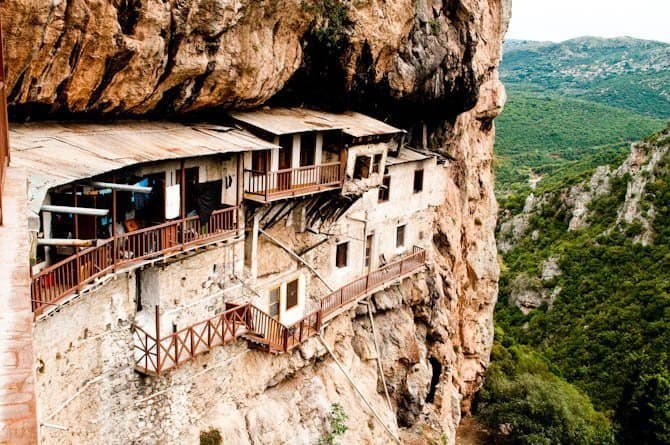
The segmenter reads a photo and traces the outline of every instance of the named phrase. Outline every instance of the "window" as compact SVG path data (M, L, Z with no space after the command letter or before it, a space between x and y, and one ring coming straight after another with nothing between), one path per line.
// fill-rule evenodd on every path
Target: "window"
M299 279L294 280L287 283L286 292L286 310L290 309L298 305L298 299Z
M372 168L372 173L379 173L382 159L382 154L376 154L373 159Z
M184 173L185 179L185 195L186 199L185 204L186 213L188 213L197 210L197 206L198 194L197 185L199 182L199 169L197 166L192 168L186 168ZM181 168L176 170L176 183L181 185L182 173Z
M348 248L349 242L344 242L337 245L336 252L336 267L341 268L347 267L348 259Z
M420 170L416 170L414 173L414 183L413 187L414 193L418 193L422 191L423 189L424 171L425 170L421 169Z
M279 317L280 297L280 287L273 288L275 289L270 289L269 294L269 315L275 318Z
M288 169L292 168L293 139L293 135L283 135L279 137L279 143L280 147L279 152L278 166L279 170Z
M334 131L330 131L322 133L323 137L323 143L322 148L323 150L339 154L341 145L342 145L342 140L341 133Z
M373 247L374 234L371 234L366 237L365 256L365 267L370 267L371 263L372 245Z
M370 156L358 156L355 161L354 174L354 179L361 179L369 177L370 169Z
M405 241L406 225L401 225L397 227L396 236L396 247L402 247L405 245Z
M300 166L310 166L315 165L316 145L316 133L306 133L301 136L300 155Z
M378 202L384 202L389 201L390 197L390 193L391 177L387 175L383 179L382 184L379 189L378 200Z
M270 150L263 150L259 151L252 151L252 170L255 172L264 172L268 171L270 162Z

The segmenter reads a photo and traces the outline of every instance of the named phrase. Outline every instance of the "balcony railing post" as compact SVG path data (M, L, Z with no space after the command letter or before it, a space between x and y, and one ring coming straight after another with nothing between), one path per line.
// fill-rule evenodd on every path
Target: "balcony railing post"
M113 270L116 274L117 268L118 254L119 254L116 222L117 208L117 201L116 190L112 188L112 210L113 214L112 219L113 253ZM114 176L113 182L116 182L116 177Z
M285 328L283 331L283 348L284 352L288 352L288 341L289 333L288 329Z
M179 363L178 344L177 337L173 334L172 338L172 342L174 345L174 363L176 367Z
M156 347L156 371L159 376L161 372L161 356L160 352L161 348L160 327L160 312L159 305L155 305L155 325Z

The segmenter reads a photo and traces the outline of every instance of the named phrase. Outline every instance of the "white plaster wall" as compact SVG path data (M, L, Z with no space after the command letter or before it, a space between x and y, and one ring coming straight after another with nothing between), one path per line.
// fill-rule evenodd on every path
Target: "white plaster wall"
M309 253L309 259L334 286L340 287L367 273L370 269L365 266L365 240L367 235L374 234L370 270L380 267L380 254L384 255L387 263L394 261L399 255L410 253L414 246L428 246L431 240L435 216L432 208L440 204L445 195L446 171L441 165L437 165L435 158L387 166L391 177L391 190L389 202L378 202L378 188L369 189L329 230L332 236L328 242ZM344 241L349 241L347 268L336 267L336 245ZM418 193L413 193L414 171L424 168L424 181L423 190ZM396 248L396 232L398 225L406 224L404 245Z
M244 272L244 246L242 240L232 243L214 247L166 264L153 266L140 272L142 310L137 315L138 322L150 332L154 331L155 306L159 304L161 311L161 334L167 334L173 330L173 325L179 330L200 321L213 317L224 309L226 301L238 300L243 290L234 276L242 276Z
M254 286L258 294L252 302L268 314L269 312L269 293L271 289L280 288L280 310L279 319L282 324L289 325L295 323L301 319L305 314L307 303L307 288L310 281L308 273L303 270L295 270L273 276L268 278L256 281ZM286 310L287 287L287 283L298 278L298 304L290 309Z
M362 187L366 188L375 187L380 185L384 172L389 144L388 142L380 143L360 145L356 145L349 147L347 155L345 174L345 186L344 184L345 193L350 190ZM370 156L370 173L368 178L358 179L354 179L354 175L356 158L360 156ZM383 154L378 173L372 173L372 167L373 159L375 154Z

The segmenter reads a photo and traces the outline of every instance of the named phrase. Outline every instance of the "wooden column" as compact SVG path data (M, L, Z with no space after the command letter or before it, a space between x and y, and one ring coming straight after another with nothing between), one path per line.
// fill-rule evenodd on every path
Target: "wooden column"
M76 258L76 269L77 291L79 294L81 291L81 267L80 250L78 246L73 246ZM79 239L79 215L76 213L74 213L74 239ZM78 207L77 187L76 184L73 184L73 204L75 208Z
M238 235L242 232L239 232L244 229L242 222L244 221L244 217L242 209L242 202L244 194L244 153L238 153L237 166L236 189L236 206L237 204L236 215L237 220L236 223L236 227Z
M118 254L118 250L117 227L116 228L117 221L117 199L116 190L112 189L112 224L113 246L113 269L115 273L117 270ZM113 182L116 182L116 177L114 174Z
M251 257L250 265L251 263L251 274L252 280L256 281L258 270L258 240L259 236L260 216L258 212L254 213L252 230L251 251L250 253Z
M183 250L186 243L186 205L185 201L186 197L185 170L185 161L181 159L180 168L180 212L182 220L182 232L181 249Z

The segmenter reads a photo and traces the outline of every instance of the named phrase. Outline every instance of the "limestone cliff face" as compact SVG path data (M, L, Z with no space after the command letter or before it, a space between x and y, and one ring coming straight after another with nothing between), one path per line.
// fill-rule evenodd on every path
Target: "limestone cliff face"
M270 101L328 107L336 103L388 119L410 130L409 142L420 146L424 127L429 147L448 157L449 181L443 205L437 208L431 267L410 297L405 296L375 321L387 347L384 362L393 391L395 422L406 429L408 443L423 423L437 426L451 444L461 413L479 386L488 362L493 336L493 309L497 294L498 266L494 235L497 207L493 193L492 156L494 133L493 120L501 110L506 96L496 73L511 6L509 0L370 0L342 2L347 18L336 28L334 2L293 0L6 0L0 9L5 28L5 41L11 109L14 118L83 115L117 116L180 115L214 108L229 109L254 107ZM305 387L309 382L330 385L332 363L324 355L325 365L307 361L301 370L289 369L241 404L261 407L260 400L287 400L307 411L326 404L317 387ZM354 369L357 362L367 360L364 317L358 317L332 332L344 362ZM252 443L278 443L267 414L261 408L238 419L239 428L249 432ZM347 437L354 443L387 443L387 438L360 421ZM350 418L370 419L364 405L352 402L348 408ZM434 401L428 408L426 401L435 368L439 377ZM375 380L361 383L379 398ZM328 378L309 380L328 369ZM306 396L292 399L300 387ZM323 93L332 94L332 104Z

